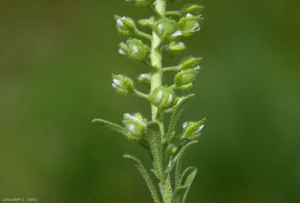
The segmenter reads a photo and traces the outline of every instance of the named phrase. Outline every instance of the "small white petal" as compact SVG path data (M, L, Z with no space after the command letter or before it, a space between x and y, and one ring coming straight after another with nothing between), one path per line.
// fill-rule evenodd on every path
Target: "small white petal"
M121 19L118 19L116 20L117 24L118 27L122 27L124 24Z
M168 105L166 106L170 105L173 100L173 96L174 95L170 94L166 105Z
M190 14L192 13L188 13L187 12L186 17L190 17L194 15Z
M204 125L204 124L200 126L195 133L198 133L203 129Z
M129 125L129 129L134 135L136 133L135 126L132 124Z
M123 55L127 55L126 54L123 49L119 48L118 53L119 51L119 54Z
M138 53L138 48L135 46L133 46L133 53Z
M141 74L140 76L141 78L150 79L150 75L148 74Z
M159 24L158 26L158 30L159 34L162 34L163 27L162 24Z
M119 80L115 78L113 80L113 84L117 85L115 86L120 86L121 84L120 80Z
M201 131L204 127L204 125L202 125L199 127L199 131Z
M171 35L169 36L173 37L180 36L182 35L182 30L181 32L180 30L175 32Z
M137 123L142 124L140 125L146 126L146 124L138 118L136 116L128 114L127 112L125 115L124 113L124 117L127 117L131 119Z
M197 31L200 30L200 24L197 22L196 22L192 29L193 30Z
M162 90L159 90L157 96L156 101L159 102L160 102L162 98L163 92Z
M196 70L200 70L201 68L199 65L194 68Z
M187 121L183 123L183 129L186 129L187 125L188 127L188 122Z

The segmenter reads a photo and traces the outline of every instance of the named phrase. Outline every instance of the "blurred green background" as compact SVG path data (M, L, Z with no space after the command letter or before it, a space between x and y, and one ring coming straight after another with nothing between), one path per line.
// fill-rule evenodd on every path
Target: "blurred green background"
M133 154L144 161L145 165L150 166L150 159L147 153L134 143L129 142L116 133L91 123L92 118L99 117L121 123L123 113L141 112L149 116L149 104L140 98L118 96L111 88L111 73L125 74L131 77L147 71L146 67L132 62L117 53L119 43L127 38L117 34L113 14L126 15L136 19L149 16L148 11L128 6L124 0L56 1L45 0L41 1L0 0L0 198L21 197L38 197L40 202L54 202L151 203L152 199L142 178L132 163L122 158L125 153ZM167 8L171 9L180 8L187 3L198 3L205 6L205 22L200 32L185 40L189 48L187 54L204 58L198 80L193 90L197 95L185 112L180 121L201 119L207 117L206 127L198 145L194 146L186 156L185 166L195 165L199 170L186 202L203 203L300 203L300 18L299 13L300 1L284 0L223 1L219 0L183 0ZM176 64L179 58L166 62Z

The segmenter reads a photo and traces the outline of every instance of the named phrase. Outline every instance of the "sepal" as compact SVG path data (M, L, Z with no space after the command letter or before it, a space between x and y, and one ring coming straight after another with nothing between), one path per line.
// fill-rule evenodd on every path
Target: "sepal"
M191 58L186 58L181 61L179 65L180 69L183 70L192 68L196 68L200 69L200 68L199 64L202 59L201 57L189 57Z
M185 50L186 48L185 44L182 42L171 41L168 46L168 50L170 51L174 54L176 54L181 52Z
M155 21L154 17L150 17L149 19L141 19L138 21L139 25L144 26L142 27L147 27L152 29L153 27L153 25Z
M150 85L151 83L151 74L149 73L142 73L144 74L140 74L138 78L138 81L147 85Z
M204 8L205 7L200 5L194 4L188 4L184 6L181 10L182 15L185 16L189 13L193 15L193 16L200 15L201 12Z

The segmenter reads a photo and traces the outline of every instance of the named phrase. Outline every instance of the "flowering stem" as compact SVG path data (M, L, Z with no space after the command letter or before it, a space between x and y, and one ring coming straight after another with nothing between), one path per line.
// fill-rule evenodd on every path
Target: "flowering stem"
M202 20L200 13L202 7L196 4L193 5L189 4L177 11L166 11L166 0L125 0L131 4L138 7L147 8L155 14L148 19L142 19L136 24L134 20L128 17L115 15L115 19L117 24L117 30L122 34L130 38L119 44L119 53L126 56L136 62L142 63L150 68L150 72L143 73L138 77L138 81L150 87L150 92L145 93L137 90L132 79L124 75L112 74L112 86L119 93L125 95L134 95L147 100L151 106L151 118L150 122L139 113L130 114L126 112L123 116L123 126L101 119L95 119L92 121L124 135L129 140L136 142L150 152L153 166L151 170L159 182L159 188L155 187L150 175L140 160L130 155L124 155L124 157L132 161L140 172L146 183L155 203L185 203L187 194L197 172L196 167L188 167L182 171L181 169L184 154L191 145L198 142L196 140L201 134L205 119L195 122L189 121L183 122L183 132L178 134L175 130L179 117L189 101L194 97L194 94L180 96L176 96L176 91L182 91L190 89L194 84L196 75L199 69L200 57L189 57L185 58L177 65L167 67L163 67L162 62L162 52L168 52L171 56L184 50L186 45L182 42L178 42L178 38L189 36L199 30ZM164 84L162 80L164 72L175 72L173 85ZM164 113L172 113L169 122L165 124L164 119ZM143 32L138 29L138 25L148 29L150 28L153 32ZM172 173L172 168L176 171Z
M152 38L150 58L152 67L151 76L151 92L158 87L162 85L162 77L163 73L162 64L162 54L161 41L160 37L156 34L154 29L152 33ZM172 190L170 177L169 173L162 177L159 184L164 203L171 203L172 199ZM160 135L155 135L160 137L161 141L164 135L163 114L158 117L157 118L158 108L151 103L152 119L153 121L156 120L160 128ZM155 8L156 12L160 17L164 17L166 12L166 0L156 0L155 4ZM160 141L161 148L163 148L162 153L160 156L165 157L164 143ZM159 169L165 171L165 163L156 163L164 169ZM158 161L163 162L163 158Z

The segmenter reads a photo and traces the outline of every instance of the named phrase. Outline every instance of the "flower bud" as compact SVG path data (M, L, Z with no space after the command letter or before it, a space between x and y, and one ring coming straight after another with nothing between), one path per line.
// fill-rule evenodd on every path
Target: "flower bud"
M119 53L128 56L137 62L146 60L148 57L150 52L150 48L146 45L140 40L134 38L132 39L128 39L125 44L124 42L120 43L119 47Z
M135 6L140 7L148 7L152 5L154 1L155 0L126 0L126 1Z
M176 104L177 100L176 94L175 93L171 88L163 86L160 86L153 90L153 91L150 95L150 100L153 105L161 109L167 109L172 107Z
M151 83L151 75L148 73L142 73L144 74L140 74L138 78L139 82L143 83L147 85L150 85Z
M141 114L137 113L136 113L133 115L131 115L127 113L124 114L123 123L124 125L127 130L132 134L134 139L139 140L143 138L146 133L147 120L143 118Z
M141 19L137 22L142 26L145 27L152 28L155 20L154 17L150 17L149 19Z
M186 17L181 18L178 23L179 26L182 31L182 35L185 36L189 36L196 32L200 30L201 26L201 24L202 18L199 16L193 16L192 14L188 13L186 16Z
M113 74L112 77L113 81L112 85L113 87L117 92L121 94L126 95L133 93L134 89L134 85L133 80L123 75L117 75Z
M189 70L184 70L176 74L175 79L174 77L174 82L177 87L178 88L182 90L186 90L190 89L193 85L196 79L196 76L198 72L198 69L187 69Z
M192 57L184 59L180 62L180 64L179 65L182 71L183 70L192 68L196 68L200 69L199 64L202 59L201 57Z
M171 43L170 41L168 48L171 52L175 54L180 52L184 50L186 49L184 48L186 48L184 43L182 42L178 42L172 41Z
M194 140L200 137L201 133L201 129L202 130L204 126L205 118L197 122L184 122L183 125L183 129L184 131L182 136L181 139L185 139Z
M173 144L169 144L167 148L167 154L170 156L174 155L176 152L178 148L178 147Z
M154 29L157 35L163 40L171 40L175 39L180 36L182 35L182 33L179 28L177 23L175 20L171 20L166 18L165 18L158 20L154 25Z
M131 18L123 16L124 17L121 17L117 15L115 15L115 19L117 24L117 30L122 34L126 36L133 36L135 33L136 29L136 25L134 21Z
M193 4L195 5L191 4L188 4L184 6L181 10L181 11L183 15L184 16L189 13L193 15L193 16L200 15L201 11L205 8L204 7L199 5Z

